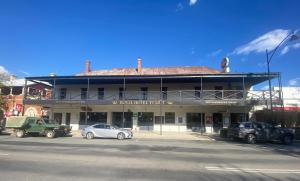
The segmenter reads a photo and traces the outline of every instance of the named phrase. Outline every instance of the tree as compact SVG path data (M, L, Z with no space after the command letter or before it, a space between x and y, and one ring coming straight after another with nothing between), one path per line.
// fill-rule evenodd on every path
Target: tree
M6 72L1 72L0 75L0 89L1 89L6 85L4 85L7 80L9 80L9 74ZM5 99L3 99L3 97L0 93L0 110L3 110L3 108L5 104Z

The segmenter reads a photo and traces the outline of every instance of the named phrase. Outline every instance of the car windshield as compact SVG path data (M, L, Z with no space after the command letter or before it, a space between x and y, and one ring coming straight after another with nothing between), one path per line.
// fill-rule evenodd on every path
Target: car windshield
M111 128L118 129L119 129L119 127L115 125L112 125Z
M43 121L48 124L55 124L57 123L53 120L48 119L44 118Z

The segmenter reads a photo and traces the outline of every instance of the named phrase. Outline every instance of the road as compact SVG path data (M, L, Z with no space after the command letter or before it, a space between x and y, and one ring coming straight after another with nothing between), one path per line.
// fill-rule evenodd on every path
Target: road
M63 138L49 139L41 137L30 137L18 139L8 135L0 135L0 180L28 180L32 181L39 180L70 180L74 181L85 180L135 180L144 181L148 180L179 181L200 180L215 181L238 180L249 181L258 180L262 181L267 180L276 180L293 181L300 180L300 144L294 144L294 146L287 146L275 144L266 144L250 145L238 142L216 141L198 141L164 140L134 139L121 141L112 139L102 139L88 140L69 137Z

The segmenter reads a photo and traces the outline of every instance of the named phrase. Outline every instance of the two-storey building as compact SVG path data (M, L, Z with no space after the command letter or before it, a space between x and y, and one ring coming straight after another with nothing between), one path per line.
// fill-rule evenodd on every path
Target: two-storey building
M142 61L139 57L137 68L119 68L108 70L101 70L91 71L90 66L90 61L86 61L86 72L72 76L59 76L27 77L26 80L38 83L46 82L52 86L53 93L51 98L31 99L27 91L25 94L24 104L33 104L42 105L45 109L49 109L49 116L54 119L63 124L71 125L76 130L91 124L102 122L136 130L172 131L181 132L192 130L204 130L207 132L218 132L222 127L226 127L231 123L249 119L249 113L254 104L265 104L267 100L266 96L249 90L257 84L268 80L269 75L265 73L229 73L227 65L223 66L224 70L217 70L202 66L184 67L142 68ZM280 96L279 92L273 92L273 100L275 104L280 102ZM279 77L279 73L271 73L269 77L274 78Z

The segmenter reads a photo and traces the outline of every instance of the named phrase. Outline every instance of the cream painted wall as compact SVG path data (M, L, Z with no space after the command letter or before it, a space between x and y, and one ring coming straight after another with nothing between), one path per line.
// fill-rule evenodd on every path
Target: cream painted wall
M177 132L186 131L186 113L205 113L205 117L212 117L213 113L223 113L223 121L226 117L230 117L230 113L247 113L251 110L245 107L231 106L230 107L226 106L197 106L175 105L162 105L162 116L166 112L175 112L175 124L171 125L163 125L163 131L173 131ZM66 113L71 113L71 125L73 130L77 130L81 128L78 123L79 121L79 116L80 112L84 112L81 110L81 106L77 105L54 105L53 109L53 113L62 113L63 117L62 118L62 123L65 124ZM107 112L107 123L112 123L112 112L123 112L123 105L92 105L91 107L93 112ZM124 105L124 111L127 112L129 108L133 112L153 112L155 116L160 116L160 105ZM206 124L206 129L208 133L212 130L212 124ZM154 130L157 131L161 130L159 124L154 124ZM182 123L177 122L179 117L184 118ZM138 130L137 125L133 125L134 129ZM50 111L50 118L53 115Z

